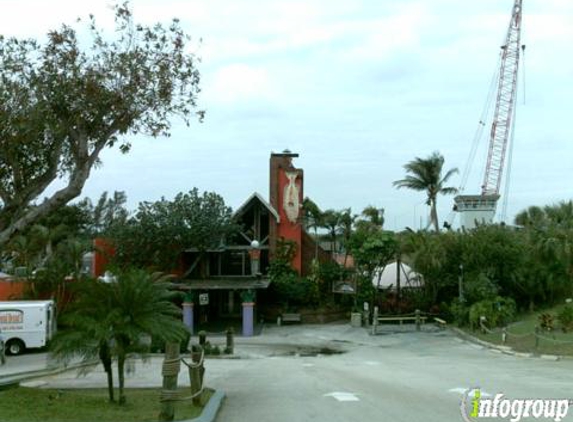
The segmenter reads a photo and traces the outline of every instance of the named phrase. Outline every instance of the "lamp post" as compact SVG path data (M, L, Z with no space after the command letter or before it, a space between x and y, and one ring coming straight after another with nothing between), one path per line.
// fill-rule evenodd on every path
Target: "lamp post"
M460 272L459 275L459 302L462 303L464 302L463 283L463 264L460 264L459 267Z
M256 240L251 241L251 248L249 251L250 262L251 268L251 274L256 277L260 272L260 255L261 251L259 242Z

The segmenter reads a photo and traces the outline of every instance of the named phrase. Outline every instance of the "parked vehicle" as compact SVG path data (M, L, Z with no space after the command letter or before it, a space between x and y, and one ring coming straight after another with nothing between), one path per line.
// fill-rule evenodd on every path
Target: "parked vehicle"
M0 302L0 329L4 338L6 354L15 355L21 354L27 349L45 347L56 331L56 310L54 301L49 300L47 301L10 301Z

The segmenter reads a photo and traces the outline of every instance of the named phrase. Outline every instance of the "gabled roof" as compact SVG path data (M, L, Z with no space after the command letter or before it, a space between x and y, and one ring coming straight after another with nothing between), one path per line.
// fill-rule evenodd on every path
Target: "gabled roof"
M248 207L254 200L258 200L275 218L277 222L280 222L280 218L278 213L271 204L266 201L259 193L255 192L233 213L233 219L245 213Z

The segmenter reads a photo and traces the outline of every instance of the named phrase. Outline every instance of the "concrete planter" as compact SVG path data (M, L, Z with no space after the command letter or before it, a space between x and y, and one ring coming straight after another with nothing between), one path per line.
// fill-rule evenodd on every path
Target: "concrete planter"
M362 314L357 312L352 312L351 315L351 326L354 327L361 327L362 323Z

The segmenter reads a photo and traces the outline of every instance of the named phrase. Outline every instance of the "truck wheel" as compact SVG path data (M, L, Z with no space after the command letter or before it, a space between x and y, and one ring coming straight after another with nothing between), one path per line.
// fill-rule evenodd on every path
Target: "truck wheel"
M24 343L20 340L18 339L14 339L9 341L8 341L6 345L6 353L10 355L18 355L22 353L25 349Z

